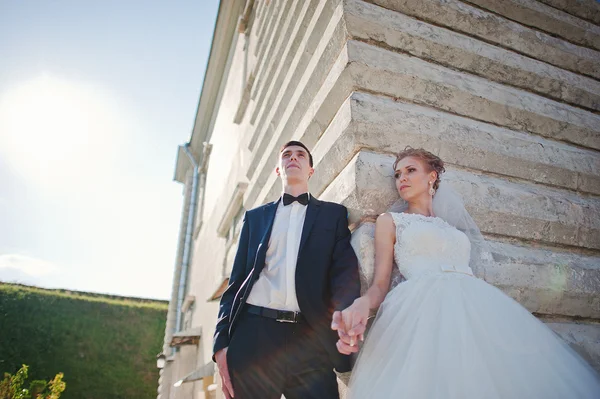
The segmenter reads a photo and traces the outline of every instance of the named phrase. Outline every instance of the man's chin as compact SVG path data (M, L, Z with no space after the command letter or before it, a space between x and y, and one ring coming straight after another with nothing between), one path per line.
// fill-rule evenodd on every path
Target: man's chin
M308 178L305 176L299 173L294 173L290 174L286 174L284 181L285 181L289 184L296 184L308 182Z

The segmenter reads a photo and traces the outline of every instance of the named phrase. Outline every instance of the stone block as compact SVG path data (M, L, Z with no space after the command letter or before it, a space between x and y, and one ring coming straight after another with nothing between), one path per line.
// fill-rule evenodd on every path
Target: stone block
M268 119L277 116L278 124L268 124L269 130L263 138L259 133L259 142L253 150L254 157L247 169L251 180L249 190L244 201L246 207L253 207L270 199L269 193L276 182L272 171L276 165L279 147L288 140L295 139L301 140L311 147L318 139L351 89L346 79L340 79L340 75L344 73L347 62L344 58L339 56L346 39L343 18L343 9L340 5L334 9L325 31L320 33L322 39L307 65L290 66L289 76L297 69L303 73L299 82L285 81L286 85L292 84L290 93L283 95L284 90L280 88L274 102L277 106L264 108L271 115ZM341 89L334 92L342 98L331 100L332 88L344 87L345 94Z
M553 330L568 344L577 352L593 367L600 373L600 324L596 323L591 323L553 322L551 318L546 324Z
M447 162L463 167L591 193L600 194L600 159L595 152L527 134L420 106L366 93L354 92L340 108L337 114L313 150L316 165L316 172L311 181L311 187L317 195L323 191L361 148L390 152L399 152L408 144L414 147L423 147L437 153Z
M272 84L275 77L280 75L282 70L285 71L286 67L292 60L302 40L300 39L306 32L310 18L315 9L315 5L310 2L300 2L299 4L302 8L298 10L294 6L284 22L286 29L285 34L278 38L276 43L271 43L271 47L277 47L277 58L263 59L259 60L254 71L257 76L257 83L253 88L251 96L254 101L261 97L264 98L264 94L268 87ZM254 121L258 110L255 108L253 119Z
M257 84L253 87L251 95L252 99L256 99L256 96L260 88L264 87L265 82L272 78L274 70L283 66L280 61L284 58L284 54L288 55L292 45L292 41L303 18L305 9L297 7L305 7L307 3L294 1L296 2L287 2L289 7L286 11L285 18L280 18L280 31L273 37L269 47L269 56L260 58L255 68L254 73L257 77Z
M486 43L473 37L415 19L400 13L358 0L345 0L345 16L348 33L352 38L394 51L405 53L452 68L461 70L507 85L520 88L575 105L596 110L600 110L600 82L491 44Z
M596 149L600 149L600 115L561 103L527 92L496 83L485 79L456 71L413 57L383 49L376 46L350 40L347 44L352 79L358 90L385 95L397 99L424 105L474 119L494 124Z
M457 0L374 0L373 3L389 9L469 35L500 47L504 47L538 60L584 75L599 78L600 74L599 52L590 48L582 47L522 25L492 13Z
M287 18L283 17L288 14L290 10L294 6L292 1L286 1L282 2L274 2L271 8L273 8L273 17L270 21L264 37L258 37L257 39L258 45L256 51L257 51L256 55L258 60L265 61L272 58L272 52L276 47L276 42L282 38L281 30L282 30Z
M257 36L257 40L260 44L255 47L255 55L257 55L261 49L267 42L266 37L268 36L267 32L273 25L277 12L284 3L285 2L277 2L265 8L265 14L259 21Z
M600 27L586 21L563 12L534 0L511 0L500 2L492 0L469 0L473 4L526 26L531 27L547 32L552 35L560 37L579 45L600 49Z
M542 248L527 244L519 244L489 240L487 241L491 259L480 271L480 276L488 282L498 287L531 311L544 315L558 315L596 319L600 319L600 258L596 255L583 255L562 251L556 248Z
M600 26L600 4L594 0L539 0L540 2L578 17L592 22Z
M317 76L326 76L330 62L334 61L345 40L345 27L342 19L343 11L342 7L337 5L340 0L328 1L322 0L318 2L306 2L301 15L302 19L298 20L296 24L296 34L287 53L287 61L279 64L276 77L268 80L269 84L262 86L262 91L257 98L251 121L257 127L249 143L249 148L254 152L262 153L260 145L264 135L266 127L270 125L278 126L283 113L288 113L293 110L300 95L306 92L311 93L306 86L318 85L320 80ZM330 52L334 52L333 56L326 56ZM313 80L306 82L310 76ZM306 105L306 100L300 103Z

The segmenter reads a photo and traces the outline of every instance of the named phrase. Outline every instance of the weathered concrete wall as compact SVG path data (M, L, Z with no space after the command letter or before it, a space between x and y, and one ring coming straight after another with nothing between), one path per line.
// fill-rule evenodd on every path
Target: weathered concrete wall
M547 324L551 328L566 342L577 352L600 372L600 352L598 349L598 344L600 341L600 330L597 323L593 324L562 322L547 320Z
M575 205L569 201L579 199L570 195L553 197L561 192L541 187L530 187L523 184L507 182L500 178L477 174L450 166L444 177L458 192L467 193L464 197L466 206L475 217L483 233L490 235L488 241L493 260L480 266L475 272L483 279L503 289L532 311L543 314L600 319L600 297L597 292L600 281L600 263L597 256L580 254L569 251L552 249L550 242L565 241L570 237L562 231L552 231L550 222L541 222L545 219L559 219L566 211L565 220L576 219L570 212L578 213ZM351 221L361 217L366 209L372 209L375 215L385 210L397 197L391 181L393 156L361 150L327 188L320 197L342 203L350 209ZM357 251L366 255L360 257L363 274L371 277L373 268L372 241L361 237L366 234L359 228L354 234ZM573 221L574 228L585 228L576 223L596 223L600 218L594 216L600 209L596 203L595 210L590 208L589 220ZM517 240L522 236L529 237L545 234L546 246L540 238L535 245ZM529 230L531 226L545 223L549 226L546 232ZM391 182L386 187L379 184L381 180ZM565 222L564 230L570 229Z
M344 203L349 209L355 247L360 256L365 287L373 271L372 224L358 224L363 215L383 213L397 198L390 169L394 153L408 145L425 148L441 156L449 165L445 177L463 196L466 205L489 242L492 258L477 269L477 275L505 291L542 319L595 366L600 369L600 73L600 6L593 0L509 0L501 2L490 0L260 0L248 1L238 25L214 112L205 115L210 124L206 137L213 147L206 178L206 198L201 227L195 239L190 286L198 301L192 322L205 330L199 364L211 358L210 338L216 319L216 302L205 302L230 270L236 242L217 232L236 224L230 217L240 201L246 210L278 197L281 187L273 171L281 144L295 138L312 147L317 169L310 183L311 192L324 199Z

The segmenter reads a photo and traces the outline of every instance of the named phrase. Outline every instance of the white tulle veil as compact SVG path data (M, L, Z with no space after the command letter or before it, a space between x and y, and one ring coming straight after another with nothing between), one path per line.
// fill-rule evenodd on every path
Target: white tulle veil
M466 209L462 199L458 193L453 189L449 183L441 181L437 190L433 198L433 212L435 216L440 218L466 234L470 241L471 245L470 267L476 273L481 270L481 263L489 254L485 240L478 227ZM399 199L387 209L390 212L395 212L400 213L406 211L408 205L403 199Z

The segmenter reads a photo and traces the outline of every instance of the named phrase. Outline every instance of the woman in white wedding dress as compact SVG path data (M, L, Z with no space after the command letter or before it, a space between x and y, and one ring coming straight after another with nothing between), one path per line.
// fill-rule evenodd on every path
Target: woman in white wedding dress
M425 150L408 148L398 156L394 165L397 190L408 205L403 213L385 213L378 217L375 230L375 272L372 286L347 309L335 315L332 327L339 333L338 351L348 354L357 351L356 338L361 339L370 310L379 308L375 321L361 350L350 380L348 398L356 399L381 398L473 399L600 398L600 381L595 371L547 327L515 301L496 288L473 276L470 265L471 243L467 235L433 213L432 199L439 184L444 162ZM406 281L388 291L394 260ZM468 216L461 203L460 208L445 213L451 219L461 212Z

